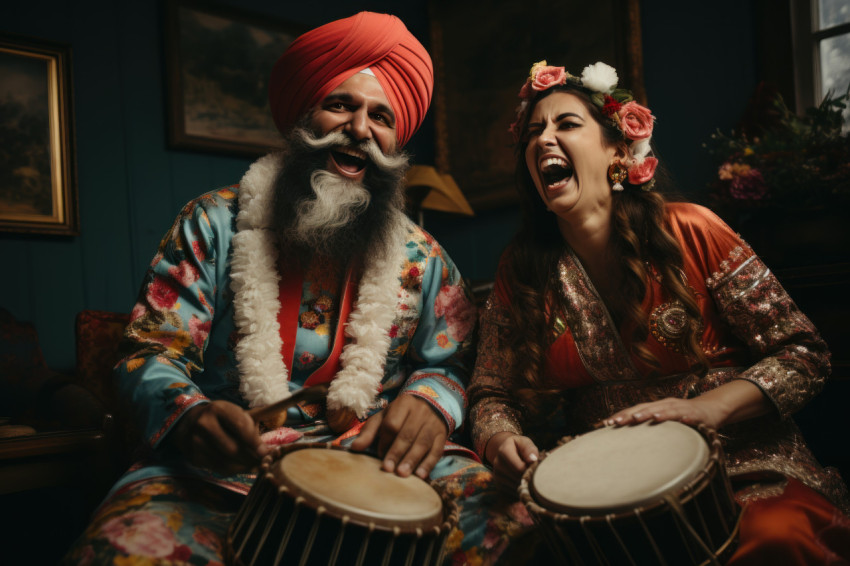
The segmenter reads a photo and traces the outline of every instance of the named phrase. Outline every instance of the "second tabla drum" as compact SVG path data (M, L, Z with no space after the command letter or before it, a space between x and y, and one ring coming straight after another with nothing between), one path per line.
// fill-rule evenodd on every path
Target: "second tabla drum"
M520 498L544 534L551 549L563 562L573 564L693 565L721 563L735 548L740 510L733 497L725 469L722 448L715 432L707 427L692 428L676 421L616 428L608 426L577 437L564 439L559 447L542 455L524 474L519 489Z

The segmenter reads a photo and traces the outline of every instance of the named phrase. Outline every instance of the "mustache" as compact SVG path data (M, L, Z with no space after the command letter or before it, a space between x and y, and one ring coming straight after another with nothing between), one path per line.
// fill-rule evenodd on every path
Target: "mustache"
M364 153L369 161L383 173L391 173L405 168L409 161L409 156L400 150L389 154L385 154L374 139L366 139L360 142L355 141L347 134L341 131L333 131L321 136L306 128L300 127L295 129L295 138L302 144L304 148L313 151L329 150L335 147L346 147L358 150Z
M391 221L404 207L403 178L409 166L409 157L401 150L386 156L374 140L355 141L348 133L338 131L323 135L310 125L309 121L304 121L285 134L282 154L283 166L275 182L274 217L274 229L284 243L309 256L318 253L347 262L352 258L371 249L385 245L389 232ZM363 180L356 181L327 170L330 151L354 148L367 163Z

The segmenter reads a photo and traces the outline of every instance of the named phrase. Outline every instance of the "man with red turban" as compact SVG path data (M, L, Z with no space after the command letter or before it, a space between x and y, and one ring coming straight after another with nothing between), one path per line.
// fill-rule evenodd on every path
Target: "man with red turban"
M205 194L186 205L163 240L148 271L125 334L123 358L117 367L117 387L151 453L142 465L133 468L118 483L66 560L70 562L109 563L126 558L221 563L226 530L255 478L250 472L275 445L304 441L330 442L377 454L386 473L436 478L477 467L471 452L449 443L453 458L442 457L449 437L463 423L467 380L476 312L454 264L433 238L404 216L403 179L409 160L401 149L421 124L432 98L433 70L429 54L396 16L364 12L322 26L298 37L274 65L269 88L270 109L282 137L282 149L254 162L239 184ZM300 401L280 411L257 416L259 410L317 384L327 386L327 397ZM341 475L338 484L355 480Z
M433 71L430 55L398 18L390 15L362 12L354 16L329 23L297 38L275 64L269 84L269 100L275 123L282 132L292 127L298 119L353 75L365 71L370 73L380 85L395 115L395 128L399 147L404 146L421 124L431 101L433 86Z

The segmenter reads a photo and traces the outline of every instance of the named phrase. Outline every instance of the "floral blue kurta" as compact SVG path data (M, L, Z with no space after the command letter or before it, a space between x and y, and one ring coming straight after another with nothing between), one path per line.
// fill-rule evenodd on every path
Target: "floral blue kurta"
M206 194L186 205L168 235L163 240L149 270L126 333L131 349L118 367L120 395L131 403L144 438L155 448L184 412L198 403L221 398L247 407L239 392L239 371L232 347L239 338L233 322L233 295L229 283L229 251L235 228L238 187L230 187ZM384 404L403 390L428 400L444 418L452 432L462 424L466 401L464 391L471 333L475 323L475 311L466 294L456 267L431 236L410 222L406 262L399 274L399 308L390 331L391 343L380 396ZM327 355L327 334L301 326L298 339L303 345L306 337L318 352L300 347L291 388L299 388L304 372L298 370ZM328 289L311 290L315 283L305 281L305 298L333 292Z
M235 239L242 228L244 207L249 171L242 183L205 194L186 205L163 240L147 274L126 332L121 363L116 368L118 393L132 413L132 419L155 457L133 467L118 483L96 513L91 524L66 557L66 564L144 564L161 559L213 565L223 563L224 534L255 477L249 474L226 477L188 466L162 442L176 423L193 406L213 400L227 400L247 408L250 403L239 390L246 371L235 351L245 337L240 331L233 284ZM368 413L375 413L402 392L424 398L445 420L452 433L462 425L466 406L465 386L471 369L472 339L477 316L455 265L431 236L406 219L402 223L405 260L398 265L392 323L388 329L389 342L378 396ZM328 355L336 326L344 269L316 256L304 272L293 362L284 377L291 391L301 387L307 377ZM263 439L274 444L302 441L351 443L351 435L336 436L325 424L321 405L302 405L288 411L285 427L267 432ZM451 477L452 494L468 474L487 472L470 451L450 443L449 449L432 472L432 479ZM285 263L278 275L287 276Z

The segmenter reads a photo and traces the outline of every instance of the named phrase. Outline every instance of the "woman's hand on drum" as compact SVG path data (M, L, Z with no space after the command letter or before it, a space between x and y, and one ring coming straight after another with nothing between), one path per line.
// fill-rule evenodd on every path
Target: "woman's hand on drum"
M639 404L616 413L604 421L604 424L611 426L627 426L649 421L657 422L670 421L678 421L693 426L704 424L716 429L723 425L725 412L715 403L698 398L690 399L668 398L657 401Z
M668 398L652 402L639 404L614 414L602 422L606 425L623 426L649 421L659 422L673 420L694 426L704 424L716 430L727 424L738 422L766 414L773 409L771 403L756 385L746 380L737 379L690 399Z
M192 407L177 423L172 432L174 445L192 465L208 468L221 473L230 474L247 471L256 466L269 449L260 439L258 427L246 411L237 405L226 401L214 401Z
M401 394L386 409L370 417L364 425L357 439L352 443L351 448L356 451L366 450L376 438L378 454L383 460L383 469L388 472L394 472L403 478L413 473L426 480L442 454L448 434L448 428L445 421L431 406L428 402L414 395Z
M529 466L539 458L538 448L530 438L507 431L503 431L492 436L488 442L485 451L485 457L492 465L497 486L514 494L523 474Z

